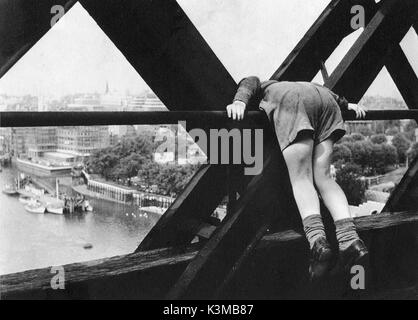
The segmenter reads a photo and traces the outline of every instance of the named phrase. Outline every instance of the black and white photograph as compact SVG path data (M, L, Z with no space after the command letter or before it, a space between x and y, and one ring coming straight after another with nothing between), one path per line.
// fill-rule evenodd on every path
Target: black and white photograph
M261 300L418 300L418 0L0 0L0 300L128 300L157 302L140 306L159 319L170 317L182 319L238 316L252 319L275 305L260 306Z

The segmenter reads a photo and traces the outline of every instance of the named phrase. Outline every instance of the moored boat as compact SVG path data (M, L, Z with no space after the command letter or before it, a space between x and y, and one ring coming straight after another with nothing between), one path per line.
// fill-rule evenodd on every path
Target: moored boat
M49 213L61 215L65 214L64 213L64 207L62 205L56 204L48 204L46 207L46 211Z
M140 210L144 212L146 213L144 214L151 213L161 215L163 215L166 210L166 208L162 208L154 206L149 206L147 207L141 207ZM143 214L142 216L144 216ZM147 215L146 217L148 217Z
M26 211L30 212L31 213L36 213L40 214L45 213L46 208L42 204L37 201L32 201L29 203L24 207Z
M1 191L5 194L12 196L17 196L19 194L17 190L17 189L10 185L6 185L4 189Z
M22 195L19 198L19 202L21 202L23 204L28 204L34 201L33 200L31 197Z

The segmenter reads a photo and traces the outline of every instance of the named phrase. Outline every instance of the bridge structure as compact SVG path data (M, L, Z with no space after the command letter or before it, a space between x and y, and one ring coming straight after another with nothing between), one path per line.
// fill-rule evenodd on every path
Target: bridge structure
M231 101L238 86L176 1L172 0L79 0L83 6L168 108L170 113L77 113L67 114L2 112L1 127L33 126L164 123L187 119L187 129L216 127L265 128L263 171L255 177L245 176L241 165L203 165L178 197L132 254L90 262L66 265L66 290L52 290L50 286L50 268L0 276L2 298L68 299L81 298L167 298L172 299L201 298L418 298L418 159L412 162L405 176L390 197L382 214L356 219L356 224L371 253L367 291L360 293L348 290L346 275L337 274L319 284L310 283L307 276L309 251L301 229L285 163L272 130L262 113L253 110L241 124L229 122L223 110ZM322 70L325 86L355 103L360 100L383 67L387 68L410 110L368 112L368 120L401 119L417 119L418 99L418 79L399 43L411 27L418 31L418 2L413 0L332 0L285 60L272 74L271 79L282 81L310 81ZM0 76L4 75L50 28L50 8L58 3L69 9L76 1L56 0L5 0L0 5L0 21L5 22L0 30ZM324 64L344 38L354 32L351 26L351 7L361 4L365 9L367 23L364 30L334 71L329 75ZM229 203L227 216L219 223L212 223L211 214L227 195ZM328 213L323 209L330 237L336 246ZM352 120L354 115L348 112L343 117Z

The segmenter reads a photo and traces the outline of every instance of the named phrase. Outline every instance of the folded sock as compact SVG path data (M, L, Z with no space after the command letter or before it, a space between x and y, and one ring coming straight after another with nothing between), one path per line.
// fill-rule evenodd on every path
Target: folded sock
M311 215L307 217L303 220L304 231L306 235L306 237L310 245L311 250L316 240L321 237L326 237L325 230L321 215L317 214L313 215Z
M360 239L357 233L355 223L354 225L354 221L351 217L346 219L342 219L342 220L335 221L336 231L336 235L339 245L339 249L342 251L346 249L355 241Z

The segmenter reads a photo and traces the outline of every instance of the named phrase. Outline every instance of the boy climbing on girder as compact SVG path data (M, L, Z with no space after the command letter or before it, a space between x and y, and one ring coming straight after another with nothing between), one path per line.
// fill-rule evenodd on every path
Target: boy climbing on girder
M349 271L353 265L362 264L368 255L368 251L364 243L358 236L354 222L350 214L348 202L343 191L330 175L330 167L334 143L344 136L345 130L341 110L352 110L356 112L357 118L364 118L366 113L362 107L354 104L350 104L344 99L325 87L310 82L280 82L272 80L261 83L257 77L248 77L241 81L232 104L227 106L228 117L238 120L242 120L244 116L246 107L250 104L255 104L265 111L275 130L278 141L288 169L294 196L301 216L306 237L310 245L311 259L309 270L311 280L321 278L332 268L333 254L325 233L325 229L320 212L319 193L332 216L336 227L336 234L339 245L339 266Z

